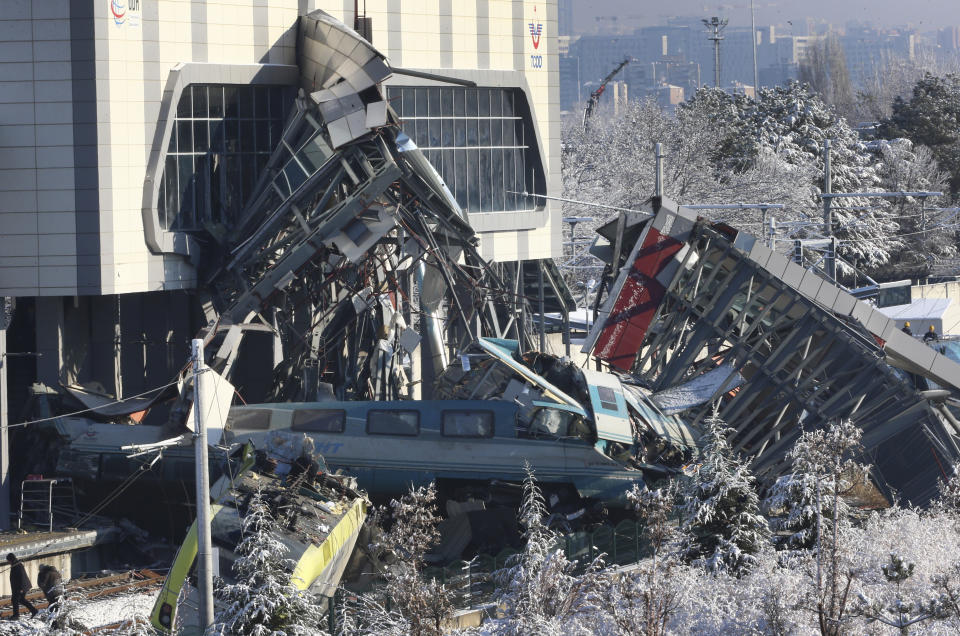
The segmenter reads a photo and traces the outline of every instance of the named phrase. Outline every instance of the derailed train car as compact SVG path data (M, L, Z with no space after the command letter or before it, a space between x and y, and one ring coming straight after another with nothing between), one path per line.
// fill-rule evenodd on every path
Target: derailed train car
M360 486L375 496L396 496L413 486L435 482L447 498L490 497L498 485L521 483L528 462L547 491L560 500L590 500L611 505L622 505L631 486L678 473L696 445L696 435L678 417L662 413L638 387L627 385L616 375L580 369L568 361L536 352L521 357L516 342L482 338L440 376L435 392L441 399L422 401L333 401L233 406L224 434L226 442L251 442L275 456L291 457L300 452L305 435L330 468L355 476Z

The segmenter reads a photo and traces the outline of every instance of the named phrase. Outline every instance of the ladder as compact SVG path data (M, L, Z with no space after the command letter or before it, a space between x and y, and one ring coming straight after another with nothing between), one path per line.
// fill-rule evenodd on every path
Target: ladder
M42 479L25 479L21 485L21 504L18 522L18 529L22 529L25 521L47 526L49 531L53 531L55 515L61 515L69 519L75 518L77 513L75 495L72 480L68 478Z

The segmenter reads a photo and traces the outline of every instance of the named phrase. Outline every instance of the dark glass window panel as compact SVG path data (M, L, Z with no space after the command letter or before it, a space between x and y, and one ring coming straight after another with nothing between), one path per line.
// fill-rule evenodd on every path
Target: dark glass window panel
M467 207L468 203L467 188L468 173L467 166L467 158L465 150L458 150L454 152L454 158L456 169L456 176L457 188L455 197L461 207Z
M477 90L469 88L465 90L465 116L478 116L478 99Z
M178 172L177 158L168 156L165 161L164 177L165 187L165 204L164 216L161 221L164 228L168 229L171 227L179 208L179 192L177 180Z
M254 91L252 87L248 86L242 86L238 88L238 105L239 117L242 119L251 119L254 115Z
M256 141L256 150L259 152L270 152L271 148L270 141L270 134L269 123L266 121L257 121L254 125Z
M295 431L337 433L342 433L345 428L345 411L341 410L295 410L291 429Z
M454 121L454 146L460 148L465 147L466 135L466 121L461 119Z
M516 191L514 152L513 150L505 150L503 167L505 198L505 209L512 210L517 209L516 202L516 195L505 191Z
M168 147L168 152L173 153L177 152L177 126L175 122L171 132Z
M453 104L453 89L447 88L441 88L441 115L448 116L452 115L454 111Z
M449 190L453 193L456 185L454 150L442 150L442 170L441 175Z
M239 122L236 120L225 120L225 146L226 152L240 152L239 135Z
M224 114L223 93L223 86L208 86L208 100L209 116L212 118L222 118Z
M437 117L442 115L440 103L441 103L440 95L441 89L437 87L428 89L428 115L431 117Z
M453 92L453 102L454 108L453 112L454 116L465 116L465 102L464 104L465 96L464 89L451 89Z
M477 121L479 130L478 139L478 145L482 147L491 145L491 137L490 132L491 124L491 120L487 119L481 119Z
M492 209L498 210L504 210L505 200L503 177L503 150L499 149L495 149L491 151L491 164L490 173L491 173Z
M230 410L228 417L228 427L232 430L265 430L269 429L270 421L270 411L266 409L244 409L234 408Z
M600 406L600 407L607 410L616 411L618 410L617 401L618 396L616 391L613 388L597 386L597 390Z
M441 435L448 437L483 438L494 437L494 417L491 411L443 411L441 423Z
M236 86L224 86L224 94L225 116L228 118L237 118L239 115L239 107L238 105L239 93Z
M179 197L180 201L179 210L175 224L179 228L188 228L193 227L194 195L194 177L193 156L178 156L178 166Z
M498 89L492 89L490 97L490 116L502 116L502 103L501 105L503 91Z
M470 149L467 153L467 167L468 173L467 177L468 183L468 198L470 211L476 212L481 209L480 203L479 164L479 151Z
M503 137L502 133L503 123L501 119L493 119L489 120L490 134L490 145L495 146L499 146L503 145Z
M278 87L269 88L269 95L270 105L269 114L270 118L282 121L285 118L286 110L284 103L284 93L285 91Z
M193 151L192 131L192 123L189 121L181 121L176 124L177 128L178 146L178 152L183 153L188 153Z
M270 138L271 136L270 147L271 150L279 144L282 138L283 130L283 121L280 119L273 119L270 123Z
M210 121L210 149L214 152L223 152L225 147L224 140L225 125L223 121Z
M454 125L452 119L447 118L440 121L441 133L441 145L446 148L453 147L453 141Z
M414 117L424 117L428 115L427 94L427 88L416 88L415 91L415 96Z
M223 194L224 208L225 218L231 220L237 219L242 208L242 195L241 190L237 186L241 183L242 179L241 161L239 156L235 155L229 155L224 158L226 170L226 179L227 187Z
M200 229L204 220L210 218L210 199L211 195L210 186L210 172L209 155L195 157L194 163L195 201L196 208L195 211L195 227Z
M414 129L413 138L418 147L426 147L429 141L428 134L428 121L424 119L418 119L414 121Z
M475 119L465 120L466 134L466 145L469 147L476 147L478 143L478 126L479 120Z
M478 112L481 117L485 117L490 115L490 97L491 89L478 89Z
M265 87L255 87L255 117L259 119L265 119L269 117L269 104L268 89Z
M515 130L515 125L513 120L503 120L503 136L502 145L509 147L516 145Z
M295 162L291 162L285 167L283 171L287 178L291 194L294 191L306 180L307 176L299 166Z
M399 99L402 117L412 117L414 113L413 95L414 95L412 88L404 88L399 90L400 99Z
M503 116L512 116L515 114L513 102L513 91L503 91L502 98L502 112Z
M203 85L196 85L192 87L193 108L192 110L194 118L208 118L207 95L207 86Z
M415 436L419 434L419 412L411 410L383 410L376 409L368 411L367 419L367 433L378 435L396 435Z
M492 151L488 150L479 150L479 178L478 180L480 192L480 205L482 211L492 211L491 181L491 160L490 156Z
M246 153L255 151L255 145L254 120L240 120L240 151Z
M441 120L437 119L431 119L428 124L429 128L429 146L434 147L439 147L441 144Z
M248 199L255 184L257 174L254 156L249 154L241 155L242 175L241 181L242 193L242 200L244 205Z
M207 120L193 121L193 132L194 152L207 152L209 149L208 124Z
M225 221L222 207L223 193L226 185L224 181L225 175L222 155L212 154L210 161L211 168L210 189L210 217L214 222L221 223Z
M181 96L177 104L176 114L177 118L190 118L192 111L192 92L189 87L182 91Z

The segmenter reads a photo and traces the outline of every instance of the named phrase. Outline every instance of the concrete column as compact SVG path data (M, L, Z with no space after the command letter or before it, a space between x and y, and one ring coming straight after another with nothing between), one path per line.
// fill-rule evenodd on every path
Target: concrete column
M10 530L10 494L8 428L8 406L7 375L6 323L5 316L0 315L0 530ZM0 312L4 311L0 305ZM0 302L6 299L0 298Z
M61 380L62 359L64 328L63 297L36 297L36 351L40 354L37 360L37 380L51 387L57 387Z

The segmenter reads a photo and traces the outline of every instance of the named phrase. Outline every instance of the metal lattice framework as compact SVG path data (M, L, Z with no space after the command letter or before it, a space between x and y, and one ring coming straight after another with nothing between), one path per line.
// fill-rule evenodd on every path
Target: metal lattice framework
M720 400L720 416L736 430L731 439L733 446L753 459L753 468L761 475L773 476L789 469L786 454L802 430L819 427L836 418L849 418L863 430L863 440L879 486L915 504L926 504L936 493L937 478L960 457L956 421L943 403L928 399L909 372L893 366L887 342L869 332L858 319L826 308L821 298L838 298L840 290L801 270L777 273L750 256L751 244L729 228L698 220L688 223L688 231L670 233L669 213L663 210L640 240L647 248L634 251L637 264L659 249L667 251L673 267L640 269L635 264L624 279L652 297L637 296L635 315L608 312L607 324L628 326L615 334L622 339L625 332L643 335L629 370L654 390L666 389L704 373L722 362L735 368L746 380L740 387L721 385L704 405L688 414L688 419L698 424ZM630 323L641 310L650 312L650 322ZM816 285L811 294L802 292L808 275ZM800 272L796 283L786 280Z

